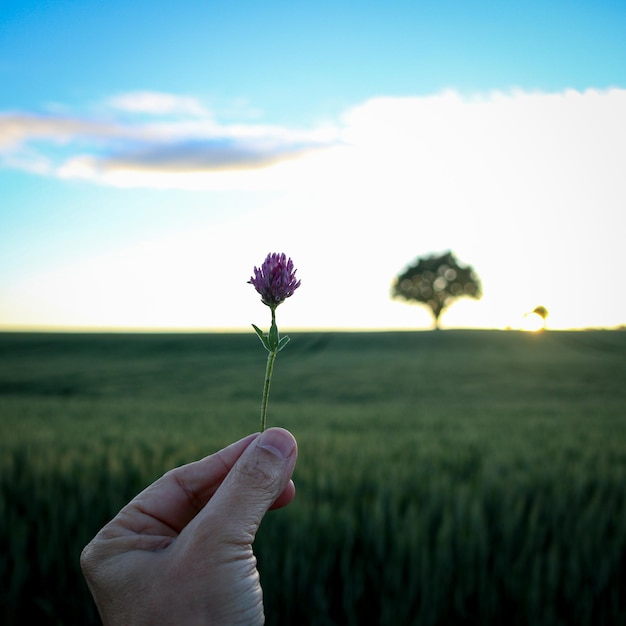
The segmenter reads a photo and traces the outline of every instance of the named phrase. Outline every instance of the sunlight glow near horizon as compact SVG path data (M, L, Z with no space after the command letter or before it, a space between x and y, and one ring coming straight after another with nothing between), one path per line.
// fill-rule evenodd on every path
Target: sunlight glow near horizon
M526 329L528 311L541 304L549 309L548 329L621 326L626 320L623 296L615 290L613 272L625 262L621 237L625 231L626 182L620 170L626 160L626 89L600 92L517 93L464 98L451 91L427 97L371 99L347 111L334 130L341 142L261 168L187 172L143 164L135 169L111 162L110 167L95 167L88 157L81 157L82 170L69 167L79 163L74 156L48 174L66 180L73 177L106 186L181 188L181 195L223 189L259 193L257 206L234 216L224 211L216 221L208 209L187 222L184 206L171 205L181 215L178 226L144 237L140 226L129 244L112 242L90 252L71 253L29 270L0 286L0 328L241 329L268 324L268 312L246 281L268 252L280 250L293 258L303 287L278 312L280 328L385 329L431 328L433 319L426 307L391 301L389 294L392 279L418 256L453 249L461 262L472 265L484 283L482 300L460 299L442 315L442 327ZM605 300L597 303L588 291L590 284ZM188 99L185 104L195 115L203 110Z

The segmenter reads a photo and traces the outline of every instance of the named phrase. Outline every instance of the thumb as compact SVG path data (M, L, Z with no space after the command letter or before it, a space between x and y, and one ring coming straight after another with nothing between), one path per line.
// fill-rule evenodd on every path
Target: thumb
M297 456L297 445L294 437L287 430L280 428L270 428L262 433L247 447L203 510L194 521L199 523L199 527L215 536L216 530L224 542L252 543L263 516L285 489L292 476Z

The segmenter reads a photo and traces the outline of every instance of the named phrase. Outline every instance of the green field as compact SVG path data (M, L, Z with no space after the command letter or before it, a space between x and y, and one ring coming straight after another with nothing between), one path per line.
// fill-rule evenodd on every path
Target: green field
M378 625L617 625L626 623L626 331L543 332L445 330L409 333L291 333L292 341L276 360L267 423L290 429L298 439L300 451L295 477L298 493L293 505L265 517L256 544L269 625L322 626L374 623ZM99 624L78 567L78 556L86 541L135 493L171 467L199 458L257 429L266 354L252 330L243 334L0 334L0 624Z

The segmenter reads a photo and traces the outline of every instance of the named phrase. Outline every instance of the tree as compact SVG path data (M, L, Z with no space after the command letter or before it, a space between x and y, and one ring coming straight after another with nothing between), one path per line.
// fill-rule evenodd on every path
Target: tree
M534 311L529 312L524 316L538 316L541 320L541 330L545 330L547 323L548 311L545 306L539 305L532 310Z
M439 329L439 320L442 313L447 308L457 299L464 296L480 299L482 290L479 278L471 266L461 266L452 252L448 251L443 254L419 258L396 278L392 287L392 298L399 298L409 301L415 301L427 305L432 311L435 322L435 328Z

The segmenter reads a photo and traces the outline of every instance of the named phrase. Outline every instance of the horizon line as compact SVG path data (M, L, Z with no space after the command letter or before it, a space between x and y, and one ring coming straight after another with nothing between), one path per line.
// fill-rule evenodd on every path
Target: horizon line
M173 327L109 326L19 325L0 325L0 334L18 333L49 334L195 334L236 334L253 333L252 327ZM434 326L394 327L389 326L355 327L342 326L304 327L293 326L281 329L282 334L293 333L346 332L358 333L393 332L428 332L432 330L436 330ZM601 330L614 331L626 330L626 324L618 324L613 326L555 327L547 327L533 331L527 328L507 326L440 326L440 330L482 330L532 332L543 332L552 331L556 332Z

